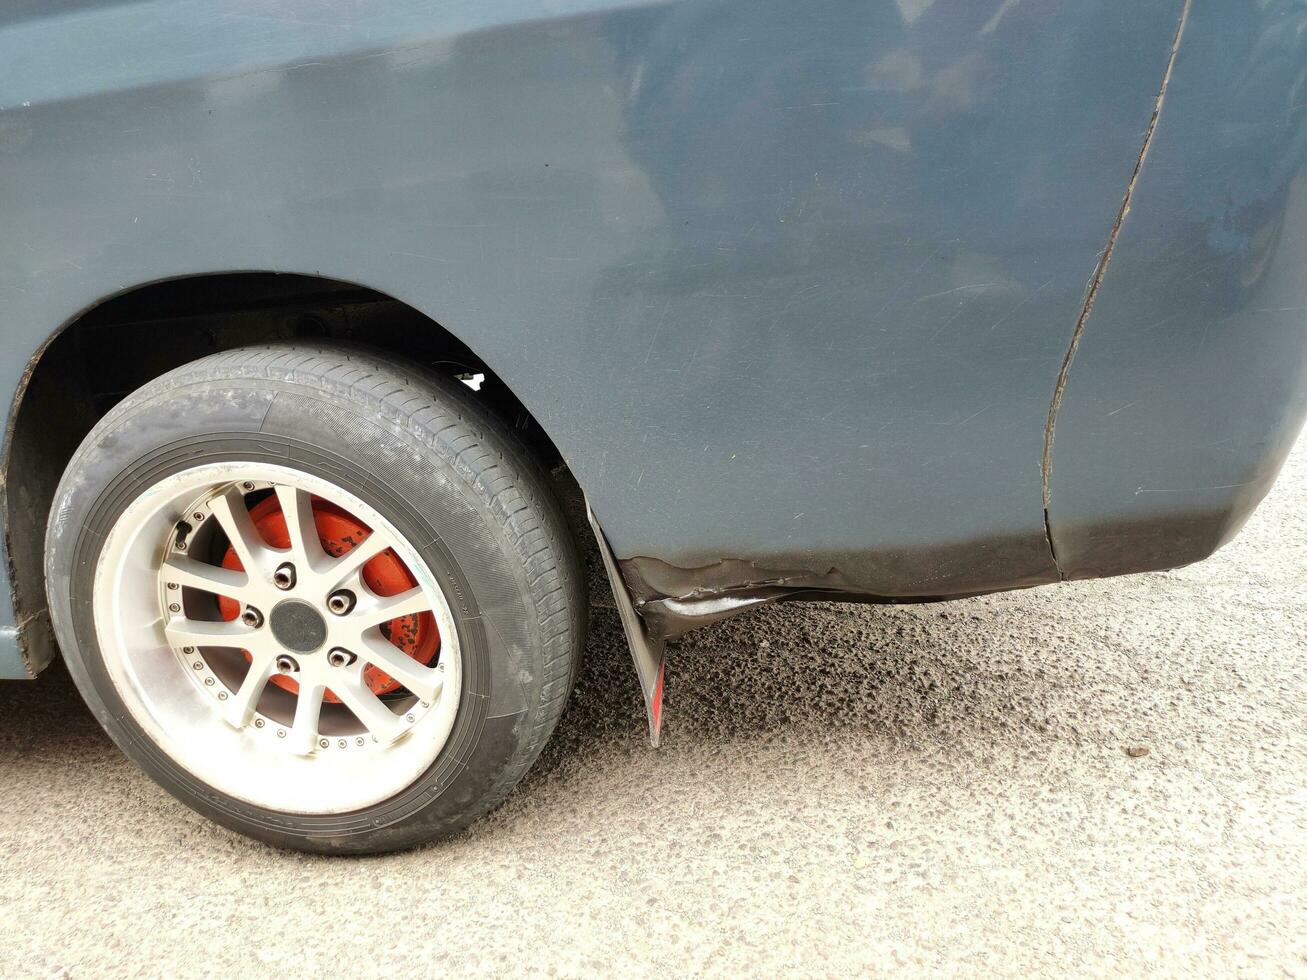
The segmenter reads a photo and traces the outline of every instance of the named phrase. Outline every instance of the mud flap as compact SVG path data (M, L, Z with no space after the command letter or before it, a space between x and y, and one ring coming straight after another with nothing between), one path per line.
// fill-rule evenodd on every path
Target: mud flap
M587 518L595 536L634 663L645 704L651 744L655 747L659 745L662 720L662 705L664 682L665 643L663 639L654 637L636 610L617 566L615 557L587 499L586 504Z

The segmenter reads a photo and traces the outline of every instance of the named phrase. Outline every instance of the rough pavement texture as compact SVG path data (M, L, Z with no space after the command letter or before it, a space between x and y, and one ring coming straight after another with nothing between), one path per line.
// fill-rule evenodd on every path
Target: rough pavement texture
M924 606L779 605L688 637L669 669L668 736L660 752L646 747L636 693L612 608L598 608L577 689L558 733L521 789L491 818L454 842L381 859L324 859L276 852L209 825L137 774L93 724L61 670L32 685L0 684L0 969L6 976L395 974L795 971L823 975L854 969L1017 974L1307 972L1307 439L1241 537L1210 561L1180 571Z

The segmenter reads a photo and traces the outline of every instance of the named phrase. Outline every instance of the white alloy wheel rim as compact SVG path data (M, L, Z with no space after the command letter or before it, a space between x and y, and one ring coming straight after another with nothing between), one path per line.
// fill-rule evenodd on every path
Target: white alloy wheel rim
M461 687L461 655L450 607L435 578L416 551L380 513L356 496L321 478L277 465L237 462L203 465L169 476L142 493L123 512L107 536L95 572L92 609L100 650L109 676L135 721L175 763L220 792L270 810L306 815L347 813L387 800L414 783L435 761L453 728ZM439 652L425 665L387 639L383 626L429 612L439 635ZM337 558L328 554L317 534L316 500L336 507L371 531ZM364 582L363 566L389 551L418 585L395 595L380 596ZM290 548L270 547L250 516L249 501L274 495L286 522ZM228 544L245 571L223 567L217 554ZM377 670L400 688L379 697L374 691ZM220 596L241 610L236 619L223 619ZM280 672L295 684L272 681Z

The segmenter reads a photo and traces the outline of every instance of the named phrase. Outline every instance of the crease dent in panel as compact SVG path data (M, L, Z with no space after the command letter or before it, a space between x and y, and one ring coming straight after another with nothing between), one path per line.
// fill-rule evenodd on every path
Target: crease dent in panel
M1052 452L1056 422L1071 367L1098 292L1110 263L1117 239L1131 207L1133 195L1150 148L1163 106L1193 0L1184 0L1166 66L1140 150L1107 241L1089 282L1084 302L1074 328L1071 340L1060 366L1046 422L1041 467L1045 534L1052 559L1062 577L1049 520Z

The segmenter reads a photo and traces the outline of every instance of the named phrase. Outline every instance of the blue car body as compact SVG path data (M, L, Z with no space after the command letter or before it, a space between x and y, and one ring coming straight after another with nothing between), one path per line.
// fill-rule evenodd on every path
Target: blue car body
M186 311L151 319L152 289L202 276L213 306L247 304L252 275L362 289L401 304L469 350L528 412L590 501L636 609L659 635L772 598L932 599L1173 566L1203 558L1234 533L1269 488L1307 412L1307 4L1285 0L1240 5L1216 0L533 0L202 2L191 0L11 2L0 13L0 391L11 406L5 444L5 587L0 589L0 677L33 677L49 659L40 555L50 494L69 445L122 390L108 377L90 405L50 358L61 338L94 322L96 341L164 363ZM100 311L135 298L132 333L115 334Z

